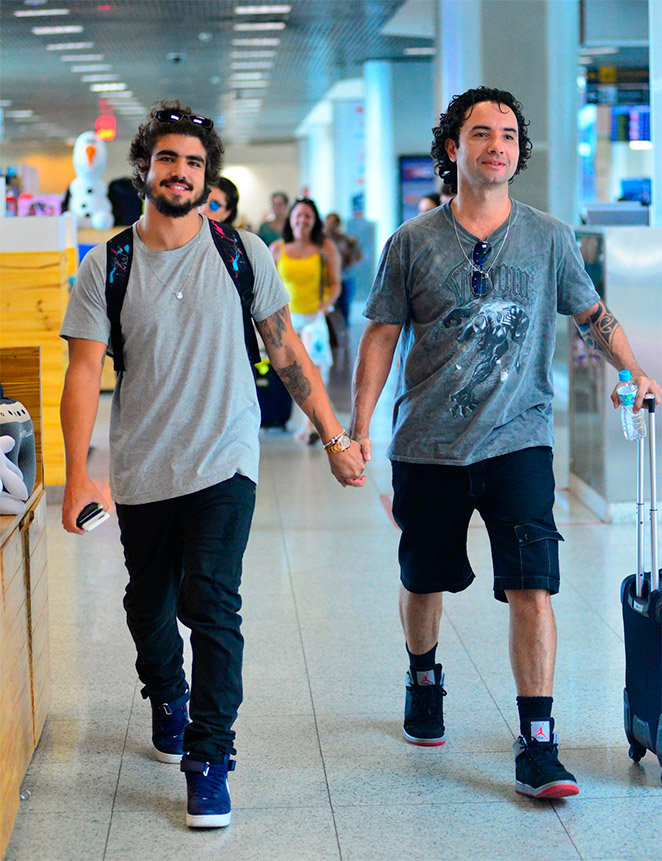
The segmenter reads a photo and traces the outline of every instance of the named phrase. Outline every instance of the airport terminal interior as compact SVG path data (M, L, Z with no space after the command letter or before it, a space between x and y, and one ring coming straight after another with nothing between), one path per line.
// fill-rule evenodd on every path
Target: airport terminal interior
M243 698L236 724L236 769L229 777L233 822L224 828L186 828L186 782L177 764L157 762L151 742L151 712L135 670L135 652L122 603L127 578L114 505L106 522L84 536L67 533L60 524L66 465L58 410L67 359L59 328L81 258L128 223L110 189L127 189L129 142L153 101L173 95L214 122L225 144L224 173L240 189L236 226L253 231L273 220L272 193L314 198L323 216L335 211L363 254L346 268L355 294L333 349L328 391L343 429L350 426L352 370L366 322L363 311L384 243L401 224L417 216L420 198L443 190L430 157L431 129L453 94L481 84L511 90L522 103L534 149L529 165L511 184L511 196L572 224L587 273L626 332L646 373L662 381L662 206L662 166L662 90L651 83L662 78L662 0L291 0L286 4L221 0L3 0L0 4L0 378L6 399L20 401L32 415L37 443L35 487L20 511L0 514L0 856L8 861L83 861L199 858L235 861L482 861L661 860L662 766L654 752L632 762L624 727L625 657L620 583L636 570L636 443L626 440L609 398L618 373L582 341L570 317L558 316L553 375L555 519L560 534L561 589L552 600L559 632L553 708L562 762L578 778L579 795L538 801L515 792L513 745L520 731L509 649L509 608L493 597L491 550L485 525L476 513L468 529L468 555L477 580L465 592L445 595L437 656L445 674L445 745L408 745L402 731L407 653L398 611L400 531L392 516L390 445L399 353L370 425L373 453L363 488L342 487L333 477L323 448L295 436L304 418L296 406L285 428L262 428L256 510L242 570ZM110 410L115 376L107 358L88 462L90 478L108 490ZM187 628L180 624L189 678L191 654ZM652 551L645 521L646 569ZM0 434L8 416L0 399ZM662 460L658 414L657 460Z

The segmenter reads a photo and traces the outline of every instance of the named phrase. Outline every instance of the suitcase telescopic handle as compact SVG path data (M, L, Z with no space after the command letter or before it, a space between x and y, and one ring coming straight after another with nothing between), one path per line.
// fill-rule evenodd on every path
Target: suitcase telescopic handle
M650 509L651 564L651 591L659 590L658 540L656 469L655 399L651 392L645 395L644 402L648 412L649 422L649 465L651 498ZM639 438L637 456L637 559L636 592L640 598L643 594L645 562L644 561L644 454L645 440Z
M651 591L660 589L658 555L658 530L657 497L656 454L655 396L650 393L645 396L645 402L648 409L649 421L649 447L650 469L651 507L650 511L651 525L651 554L652 558L651 579Z

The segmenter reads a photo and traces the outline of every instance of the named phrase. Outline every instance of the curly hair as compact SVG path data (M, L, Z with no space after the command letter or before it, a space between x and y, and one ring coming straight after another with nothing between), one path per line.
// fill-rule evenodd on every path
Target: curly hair
M286 220L283 229L282 237L284 242L287 243L294 241L294 236L290 221L293 211L298 204L305 204L310 208L314 216L314 222L311 234L311 241L315 244L321 246L325 238L324 229L317 207L314 201L309 198L303 197L295 199L288 212Z
M205 199L209 194L211 187L218 179L222 163L222 157L224 150L221 139L213 127L209 129L192 123L188 117L184 117L177 123L162 122L156 119L156 113L162 109L189 115L194 113L189 106L178 99L165 99L157 102L151 107L147 118L139 127L137 132L131 142L129 153L129 162L133 170L132 181L141 198L145 198L145 180L152 153L159 138L169 134L179 134L198 138L206 149L205 174Z
M481 86L452 97L446 112L440 115L439 124L432 129L434 138L431 150L431 154L435 162L435 171L441 177L442 181L450 186L453 193L457 193L457 164L451 160L446 151L446 141L450 138L459 146L460 131L475 104L487 101L496 103L500 108L504 106L512 110L517 120L519 144L519 159L514 176L525 169L533 147L527 133L529 123L524 118L521 105L510 92Z

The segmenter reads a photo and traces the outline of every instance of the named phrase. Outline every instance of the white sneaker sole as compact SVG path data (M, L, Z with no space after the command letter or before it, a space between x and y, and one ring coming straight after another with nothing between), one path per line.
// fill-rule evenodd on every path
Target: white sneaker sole
M187 813L186 818L186 826L194 828L207 828L224 827L229 825L231 820L231 811L225 814L194 815Z
M445 735L438 738L424 739L417 738L409 735L403 728L403 736L409 743L420 746L438 746L445 743Z
M163 752L154 747L155 754L157 760L163 763L176 764L180 764L183 754L174 754Z

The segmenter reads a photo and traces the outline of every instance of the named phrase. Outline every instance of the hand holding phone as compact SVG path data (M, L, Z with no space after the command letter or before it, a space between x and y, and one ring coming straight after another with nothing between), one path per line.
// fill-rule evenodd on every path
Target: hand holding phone
M110 516L108 512L104 511L102 506L96 502L91 502L83 508L76 520L76 525L78 528L88 532L93 530L107 520Z

